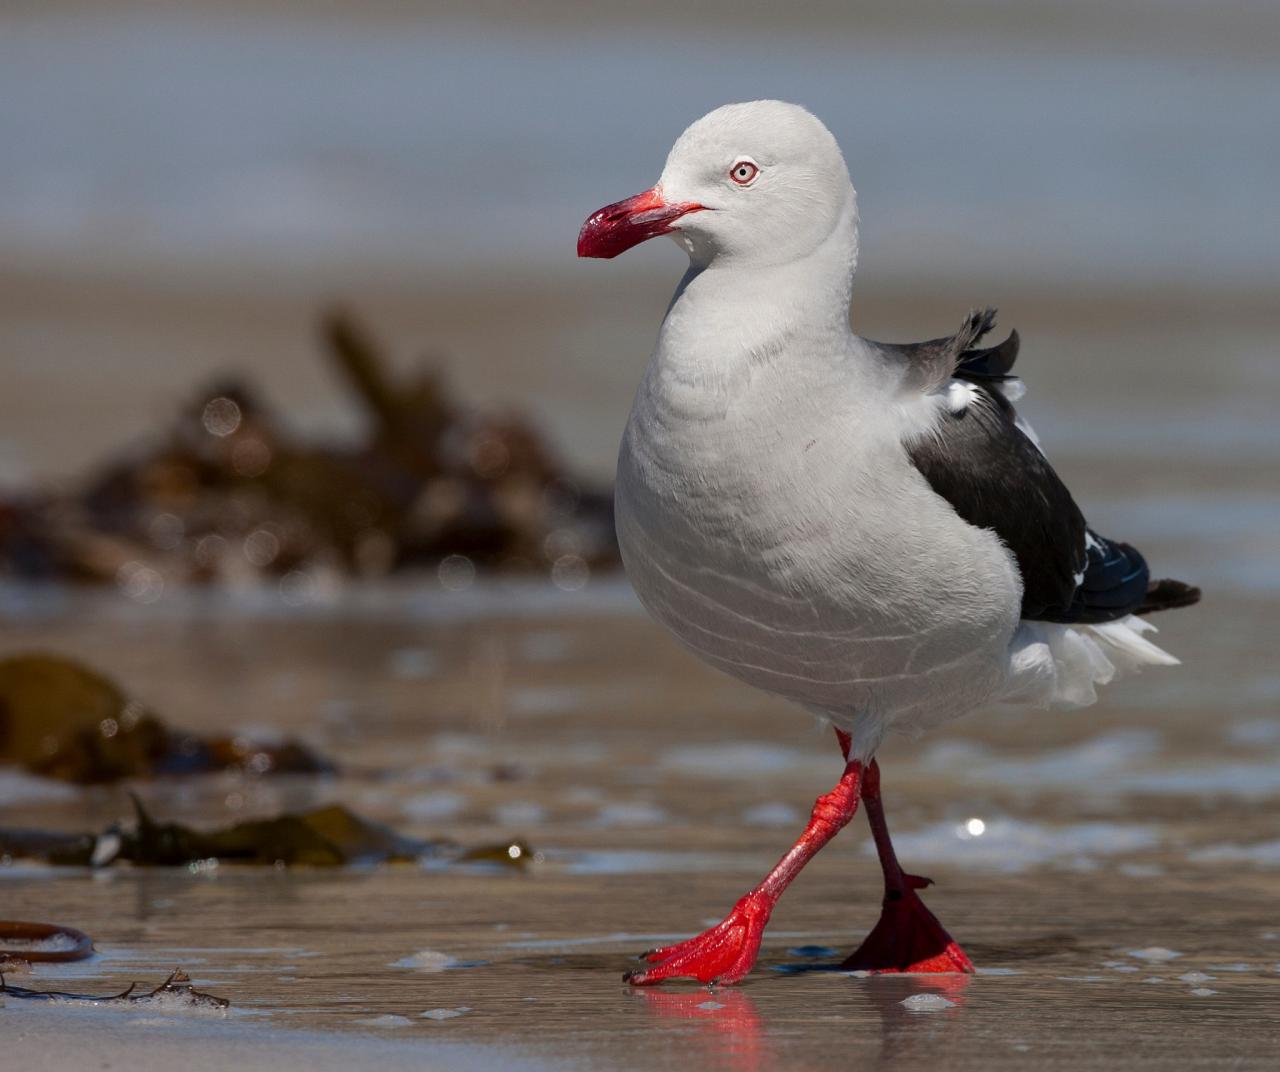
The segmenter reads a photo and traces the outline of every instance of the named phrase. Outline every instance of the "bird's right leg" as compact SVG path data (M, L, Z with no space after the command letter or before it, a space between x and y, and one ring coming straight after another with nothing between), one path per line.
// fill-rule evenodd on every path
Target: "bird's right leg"
M905 872L898 861L889 833L880 791L880 774L878 764L873 758L866 766L860 792L867 811L884 876L885 890L880 920L858 949L843 962L842 968L880 973L973 973L975 969L969 958L915 892L932 884L932 880ZM850 745L848 736L836 730L842 749L847 757Z
M855 816L861 794L862 762L847 762L842 778L833 789L816 800L807 827L795 844L758 886L741 898L723 921L694 938L644 954L651 967L624 975L625 981L640 987L672 978L692 978L705 983L734 983L747 975L756 961L763 933L778 899L805 864Z

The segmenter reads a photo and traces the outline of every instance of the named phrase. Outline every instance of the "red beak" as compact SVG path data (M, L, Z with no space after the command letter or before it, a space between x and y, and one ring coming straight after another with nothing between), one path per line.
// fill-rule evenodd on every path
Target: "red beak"
M611 258L650 238L671 233L675 221L686 214L705 209L702 205L695 203L669 203L664 200L658 188L654 187L627 199L607 206L593 213L585 222L578 237L577 252L579 257Z

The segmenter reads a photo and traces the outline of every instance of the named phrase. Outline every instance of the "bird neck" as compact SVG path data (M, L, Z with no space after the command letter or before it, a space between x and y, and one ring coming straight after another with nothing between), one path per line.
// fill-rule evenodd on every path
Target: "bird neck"
M676 290L664 320L654 359L661 367L701 379L735 378L744 368L786 359L801 349L815 360L837 360L844 356L850 339L849 308L858 254L858 223L856 201L853 190L833 230L816 248L784 263L755 265L737 260L713 260L705 264L692 263Z

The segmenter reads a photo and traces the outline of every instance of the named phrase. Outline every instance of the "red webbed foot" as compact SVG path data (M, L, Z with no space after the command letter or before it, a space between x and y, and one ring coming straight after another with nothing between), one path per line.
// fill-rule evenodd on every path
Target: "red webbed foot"
M842 963L843 969L881 973L973 973L975 969L969 958L924 904L915 891L929 886L932 880L914 875L903 875L906 888L890 890L884 900L880 920L859 948Z
M772 899L757 891L740 899L723 921L693 938L645 953L644 957L653 967L626 973L623 980L635 986L651 985L668 979L691 978L703 983L732 984L749 974L757 958L763 933L773 908Z
M644 956L652 966L623 976L631 985L644 986L675 978L690 978L705 983L735 983L750 973L758 955L762 936L776 902L805 864L853 817L858 805L863 767L859 760L848 761L839 782L830 792L816 799L806 830L757 887L738 901L725 920L694 938L652 951Z

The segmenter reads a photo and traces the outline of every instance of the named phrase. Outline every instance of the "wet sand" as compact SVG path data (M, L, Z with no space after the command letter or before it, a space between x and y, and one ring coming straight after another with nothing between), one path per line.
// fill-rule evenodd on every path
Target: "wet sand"
M229 1068L270 1068L279 1072L347 1072L352 1069L375 1068L389 1072L533 1072L566 1066L566 1062L540 1060L515 1047L496 1045L475 1046L446 1042L347 1035L291 1029L283 1032L251 1022L231 1023L144 1013L123 1016L120 1012L25 1008L21 1021L6 1023L5 1045L7 1061L30 1072L59 1072L84 1066L90 1052L98 1068L127 1068L141 1072L156 1072L177 1067L196 1072L222 1072Z
M523 835L542 855L527 874L397 866L358 871L219 869L68 871L16 865L0 869L6 916L70 922L93 935L99 955L80 965L43 967L22 985L107 992L134 979L158 981L177 964L236 1009L229 1022L169 1014L67 1013L78 1024L111 1021L125 1041L199 1039L204 1054L230 1055L258 1030L351 1031L430 1045L511 1045L525 1058L604 1069L695 1062L707 1068L950 1067L1271 1067L1280 973L1280 878L1274 846L1280 743L1269 639L1280 624L1272 602L1235 596L1168 619L1160 639L1192 664L1113 686L1101 706L1073 716L987 712L916 743L896 742L883 754L886 797L905 863L938 880L926 899L980 966L977 978L858 978L826 970L858 942L877 917L878 871L860 818L805 872L775 914L759 968L741 987L711 991L685 983L637 993L620 982L637 952L718 918L787 845L812 801L839 773L835 744L809 718L704 669L648 623L619 582L605 580L576 595L528 584L444 594L422 581L287 615L266 598L254 607L180 598L143 610L110 597L29 599L0 637L4 650L53 648L108 669L173 722L194 728L263 726L300 734L344 764L339 778L250 779L229 775L135 786L157 813L208 824L332 799L422 836L446 834L467 843ZM123 788L76 790L29 781L6 787L3 823L93 829L130 814ZM87 1028L64 1029L12 999L0 1017L38 1049L82 1046ZM903 1000L923 993L951 1003L914 1012ZM293 1046L267 1033L260 1045Z

